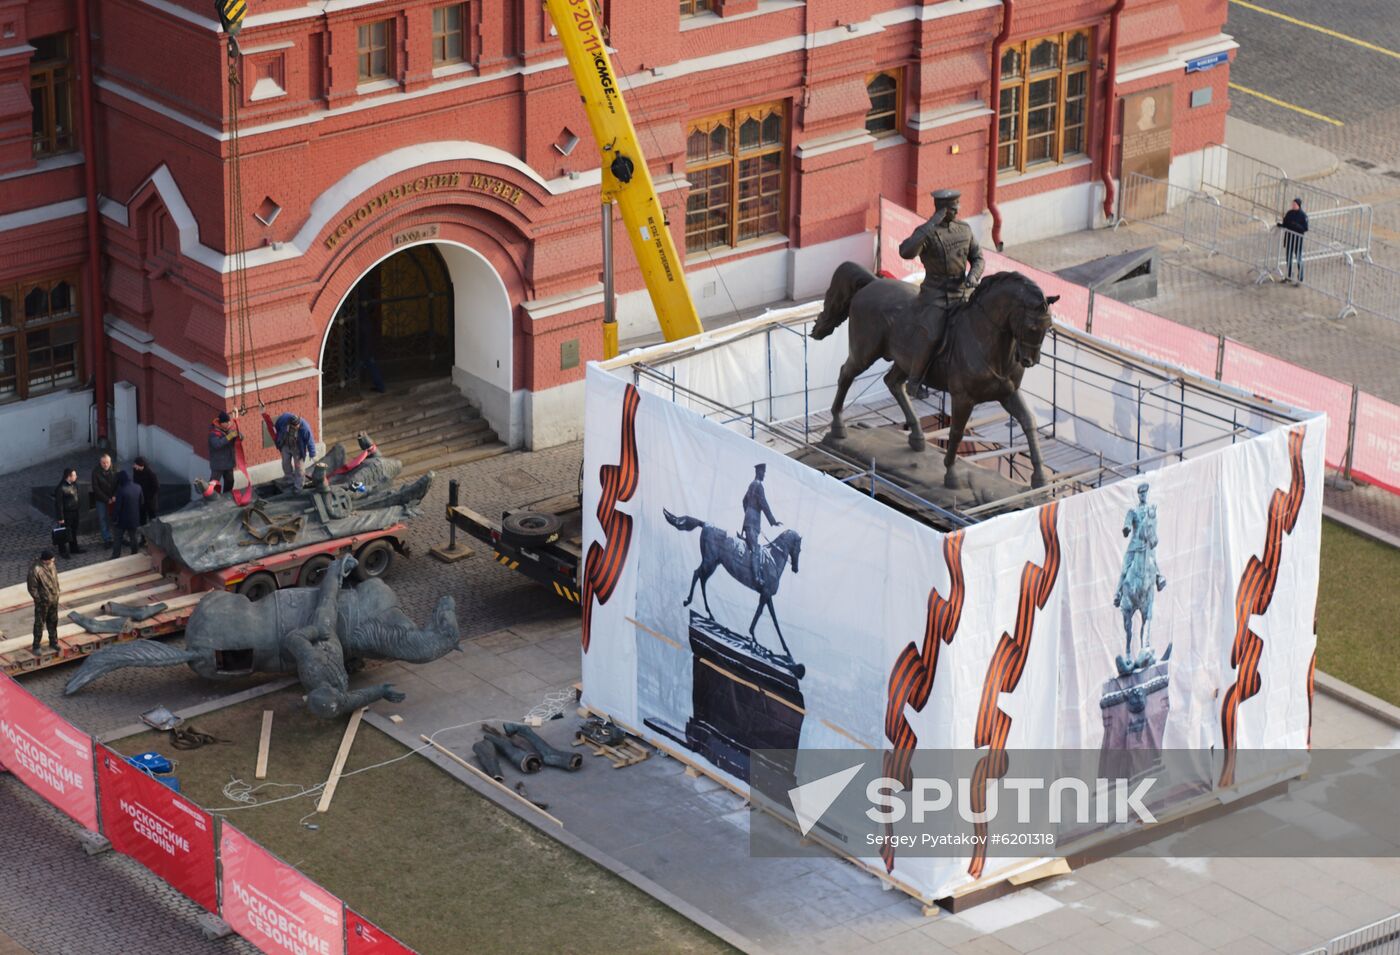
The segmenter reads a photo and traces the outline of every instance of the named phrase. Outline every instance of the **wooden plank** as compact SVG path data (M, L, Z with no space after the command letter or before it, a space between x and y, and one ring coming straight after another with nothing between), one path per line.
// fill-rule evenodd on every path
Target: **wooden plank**
M362 707L353 713L347 726L320 801L315 809L319 813L327 812L336 789L352 744L366 708ZM270 732L270 720L265 716L265 730Z
M262 716L261 732L255 770L255 779L264 779L266 775L270 741L274 712L270 710L264 710Z
M90 602L100 595L116 594L124 591L140 589L163 579L162 575L153 570L139 575L95 583L85 587L72 590L63 590L60 595L60 608L68 608L81 603Z
M563 828L563 822L537 805L474 766L441 744L426 735L420 735L420 739L443 755L488 783Z
M61 593L80 590L102 583L148 573L154 569L152 558L146 554L137 554L115 560L109 560L85 567L58 573ZM31 600L25 582L0 589L0 612L29 604Z
M167 610L156 616L136 624L122 639L134 638L145 631L176 618L189 615L187 609L198 603L206 593L198 593L178 597L167 601ZM29 645L33 635L25 635L6 639L0 641L0 655ZM60 640L73 637L87 632L79 625L67 621L59 626L58 633ZM102 636L120 636L113 634L106 634Z

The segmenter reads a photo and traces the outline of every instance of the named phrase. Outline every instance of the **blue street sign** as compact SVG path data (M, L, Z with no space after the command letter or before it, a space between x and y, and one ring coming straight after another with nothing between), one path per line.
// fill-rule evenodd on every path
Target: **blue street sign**
M1221 51L1210 55L1188 60L1186 66L1186 73L1204 71L1227 62L1229 58L1228 51Z

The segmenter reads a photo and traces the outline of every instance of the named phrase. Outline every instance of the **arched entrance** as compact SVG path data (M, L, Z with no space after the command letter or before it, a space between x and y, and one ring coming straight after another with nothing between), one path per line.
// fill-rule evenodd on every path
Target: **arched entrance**
M322 402L325 409L359 399L366 390L378 391L437 378L451 378L455 355L454 332L454 289L449 267L435 245L423 244L398 251L371 268L346 296L333 319L324 348L322 366Z

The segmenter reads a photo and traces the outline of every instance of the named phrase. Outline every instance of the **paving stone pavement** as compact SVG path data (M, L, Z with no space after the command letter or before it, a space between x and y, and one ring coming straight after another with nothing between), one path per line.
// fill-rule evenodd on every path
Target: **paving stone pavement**
M596 859L616 870L638 874L729 929L729 937L748 949L796 955L891 953L1121 952L1132 946L1151 952L1299 952L1400 909L1400 859L1298 859L1168 858L1164 846L1097 862L956 915L925 918L916 903L845 862L819 851L799 858L754 858L750 850L750 826L773 825L750 812L745 800L706 777L690 777L681 763L659 754L635 766L614 771L603 758L588 757L580 774L543 772L527 780L530 797L544 802ZM430 734L467 759L481 721L523 715L545 689L578 677L578 621L560 617L508 629L474 641L466 651L417 668L395 664L412 690L405 704L373 706L380 714L396 713L403 723L375 722L407 745L418 745L419 734ZM1314 747L1361 749L1400 746L1400 730L1322 695L1315 700ZM571 707L538 730L553 745L567 749L578 721ZM1231 819L1207 823L1203 833L1228 833ZM514 804L506 806L526 820L541 821L529 810Z

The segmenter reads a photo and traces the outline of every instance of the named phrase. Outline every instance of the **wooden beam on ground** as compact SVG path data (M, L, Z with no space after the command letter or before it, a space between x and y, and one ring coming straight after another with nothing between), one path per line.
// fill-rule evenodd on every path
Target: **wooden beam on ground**
M75 592L108 582L151 572L154 568L150 554L141 553L114 560L103 561L87 567L60 572L59 577L61 593ZM0 611L9 610L32 602L24 582L0 589Z
M421 740L465 769L471 772L489 784L499 789L509 796L549 819L563 828L563 822L534 803L469 763L446 747L425 735L420 735Z
M365 711L364 706L353 713L347 726L320 801L317 806L317 813L323 813L327 811L341 776L348 754Z
M264 710L262 716L261 732L255 770L255 779L264 779L266 775L274 710Z

